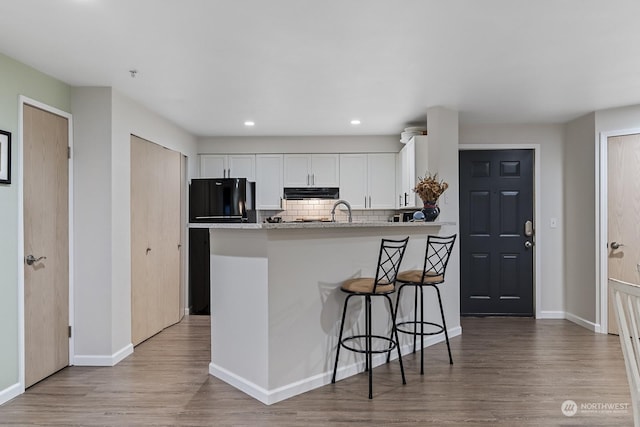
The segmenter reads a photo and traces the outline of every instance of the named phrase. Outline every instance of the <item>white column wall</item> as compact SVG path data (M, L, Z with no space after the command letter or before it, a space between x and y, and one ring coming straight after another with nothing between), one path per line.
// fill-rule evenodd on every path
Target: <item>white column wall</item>
M72 156L74 164L74 232L74 272L75 276L74 299L74 349L78 364L90 363L87 357L112 355L111 336L112 332L110 320L112 307L111 288L112 275L111 248L111 111L111 88L72 88L72 108L74 113L74 151Z
M439 235L458 235L446 272L446 282L440 287L444 305L450 308L448 314L449 318L447 326L451 328L460 326L460 284L459 219L459 161L458 157L459 127L458 112L441 107L427 108L427 124L429 135L428 142L429 146L428 153L429 172L436 173L449 184L449 187L441 197L439 203L441 212L436 221L446 221L455 225L444 225L440 230ZM420 160L416 158L416 165L420 164Z
M78 118L74 122L77 133L77 164L75 201L77 205L75 243L77 280L75 305L78 333L75 338L76 364L93 365L114 365L132 351L131 341L130 194L130 139L133 134L189 156L189 176L193 176L196 154L196 141L195 137L142 106L109 88L74 88L73 93L74 110L78 111Z

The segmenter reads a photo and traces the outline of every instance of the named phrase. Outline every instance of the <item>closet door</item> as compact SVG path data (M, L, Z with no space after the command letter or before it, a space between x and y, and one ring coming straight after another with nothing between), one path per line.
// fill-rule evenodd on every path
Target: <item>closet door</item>
M181 157L178 153L132 135L131 140L131 325L132 344L136 345L159 332L166 327L180 321L180 280L181 258L180 235L180 184Z
M131 330L132 342L135 346L162 329L162 318L158 313L157 309L160 303L159 294L156 289L160 275L155 266L157 254L159 250L157 239L151 231L161 226L157 209L153 209L153 200L159 192L158 174L154 165L158 160L159 155L153 144L132 135L131 140L131 315L132 326Z
M177 323L180 319L179 309L180 305L180 259L181 255L180 246L180 180L181 161L179 153L165 148L160 148L162 151L159 162L161 166L161 191L158 195L159 202L156 206L160 208L161 220L161 227L154 231L160 242L160 256L158 268L163 272L159 288L163 322L163 328Z

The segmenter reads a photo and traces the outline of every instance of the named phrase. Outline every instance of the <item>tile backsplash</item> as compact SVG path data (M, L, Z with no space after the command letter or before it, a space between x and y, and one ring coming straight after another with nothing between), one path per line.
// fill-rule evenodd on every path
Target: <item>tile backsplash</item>
M283 201L285 210L281 211L260 211L259 221L262 222L262 220L270 216L277 216L281 217L283 221L294 221L298 219L331 219L330 212L336 200L309 200L287 200ZM352 210L352 222L387 222L394 214L395 210ZM347 212L339 207L336 211L336 221L347 221Z

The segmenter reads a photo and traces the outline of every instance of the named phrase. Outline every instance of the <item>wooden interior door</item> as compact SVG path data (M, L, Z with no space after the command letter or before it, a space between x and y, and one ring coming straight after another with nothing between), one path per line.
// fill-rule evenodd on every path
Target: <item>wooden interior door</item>
M132 343L136 345L156 334L166 327L180 321L181 287L180 266L181 262L180 229L181 203L180 186L181 154L132 135L131 140L131 281L132 299L131 303L132 333Z
M640 229L637 222L640 217L640 167L640 134L608 137L608 165L607 169L608 203L608 277L635 284L640 284ZM608 308L608 332L614 334L618 333L617 323L613 307L613 299L609 289Z
M26 104L23 110L24 196L24 264L25 368L25 387L30 386L69 365L69 211L68 142L68 119ZM36 258L37 262L30 262L29 257Z

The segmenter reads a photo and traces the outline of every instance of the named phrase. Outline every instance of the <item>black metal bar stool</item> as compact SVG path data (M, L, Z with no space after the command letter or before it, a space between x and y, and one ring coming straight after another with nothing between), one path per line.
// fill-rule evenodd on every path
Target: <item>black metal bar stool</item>
M444 332L447 346L450 364L453 364L442 301L438 285L444 282L446 269L457 235L443 237L430 235L427 238L424 266L422 270L412 270L399 273L397 279L399 286L394 316L396 320L402 291L405 286L415 287L413 320L396 323L396 330L402 333L413 335L413 352L416 352L416 337L421 336L421 364L420 373L424 375L424 335L436 335ZM442 324L424 321L423 298L423 287L434 287L437 294L442 322ZM418 320L418 289L420 294L420 317ZM432 330L425 332L425 324ZM413 329L406 329L411 325Z
M369 399L372 399L372 354L377 353L390 353L395 347L398 352L403 384L406 384L399 344L398 334L395 325L395 313L392 301L389 295L395 292L395 284L399 269L409 238L401 240L382 239L375 278L358 278L346 280L341 286L342 291L349 294L345 300L340 329L332 382L335 383L339 356L341 347L354 352L366 354L365 370L369 372ZM350 299L355 296L365 297L365 334L355 335L343 338L343 332L348 304ZM392 318L392 328L391 337L372 334L371 317L371 297L384 297L389 305L389 313ZM385 349L373 349L373 339L385 342ZM349 344L360 342L364 340L364 350Z

